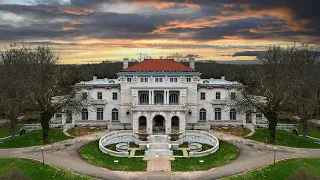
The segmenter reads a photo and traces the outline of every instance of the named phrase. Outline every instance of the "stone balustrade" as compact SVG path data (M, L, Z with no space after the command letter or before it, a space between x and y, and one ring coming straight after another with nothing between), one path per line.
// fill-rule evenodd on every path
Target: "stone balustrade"
M215 153L219 148L219 140L213 135L209 133L201 131L189 130L184 134L183 133L182 142L200 143L203 144L207 144L212 146L212 148L205 151L195 152L190 152L189 155L191 157L197 157L209 155Z
M112 132L105 135L99 140L99 148L103 153L108 154L113 156L122 157L127 157L129 156L129 152L128 151L124 151L120 152L111 150L106 148L105 146L112 144L125 143L133 142L137 144L140 144L140 140L138 139L138 135L135 134L130 131L114 131L116 132Z

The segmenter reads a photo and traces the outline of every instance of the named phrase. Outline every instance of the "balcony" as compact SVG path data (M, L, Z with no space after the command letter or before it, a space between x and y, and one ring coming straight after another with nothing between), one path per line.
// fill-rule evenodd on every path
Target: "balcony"
M187 111L187 108L185 104L132 104L131 110L134 111Z
M222 105L226 104L226 100L217 99L219 100L215 99L212 99L212 100L211 104L216 105Z
M92 100L91 103L93 105L103 105L107 104L107 100L103 99L94 99L96 100Z

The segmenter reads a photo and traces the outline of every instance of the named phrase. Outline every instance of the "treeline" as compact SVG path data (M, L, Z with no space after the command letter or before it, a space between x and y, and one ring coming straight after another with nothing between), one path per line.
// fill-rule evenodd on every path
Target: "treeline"
M201 73L201 78L205 79L214 78L220 78L221 76L225 76L227 80L234 81L238 81L247 85L251 85L253 83L250 78L253 71L255 71L260 65L250 65L246 64L242 65L234 64L220 64L213 61L209 61L207 62L196 62L195 66L197 70ZM77 83L81 81L87 81L92 79L92 76L96 76L99 78L108 78L113 79L117 78L117 73L122 70L123 64L119 61L109 61L98 64L88 64L66 65L60 65L64 68L70 71L69 78L71 84ZM130 62L129 65L130 66L138 62ZM186 65L189 66L188 62L181 62Z

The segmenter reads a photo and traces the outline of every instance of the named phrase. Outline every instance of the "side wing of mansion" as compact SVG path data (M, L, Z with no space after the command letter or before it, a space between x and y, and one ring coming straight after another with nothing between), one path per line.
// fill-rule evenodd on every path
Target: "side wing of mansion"
M194 60L189 60L189 67L182 64L171 59L147 59L132 66L128 67L128 59L123 59L123 70L119 71L117 79L98 79L94 76L92 81L80 82L75 85L82 95L83 100L89 101L90 106L85 107L79 112L64 111L60 113L56 113L50 122L64 125L75 126L89 125L96 126L108 126L108 129L133 129L134 132L139 131L144 131L149 134L160 132L168 134L174 131L184 132L187 129L208 129L212 126L230 125L241 126L245 126L249 123L256 124L260 121L265 121L263 114L250 111L244 113L238 112L236 107L227 106L227 101L235 99L239 92L245 87L242 83L227 81L223 75L220 79L200 79L200 73L195 68L195 64Z

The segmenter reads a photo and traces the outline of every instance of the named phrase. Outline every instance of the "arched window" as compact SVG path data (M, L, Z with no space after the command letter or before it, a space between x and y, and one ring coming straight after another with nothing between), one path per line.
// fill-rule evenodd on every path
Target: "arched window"
M82 120L88 120L88 110L85 108L83 108L81 112L82 114Z
M169 104L178 104L178 95L176 94L170 94L169 99Z
M200 108L200 118L199 116L200 119L198 120L202 121L206 120L206 111L203 107L201 110Z
M155 104L163 104L164 100L163 94L158 93L156 94L155 95L155 99L154 100Z
M236 120L236 113L237 115L236 109L232 108L230 111L230 120Z
M221 93L220 92L216 92L216 99L221 99Z
M149 98L148 94L144 93L140 95L140 104L148 104L149 102Z
M215 120L221 120L221 108L215 108Z
M112 121L119 120L118 117L118 109L114 108L113 110L112 108Z

